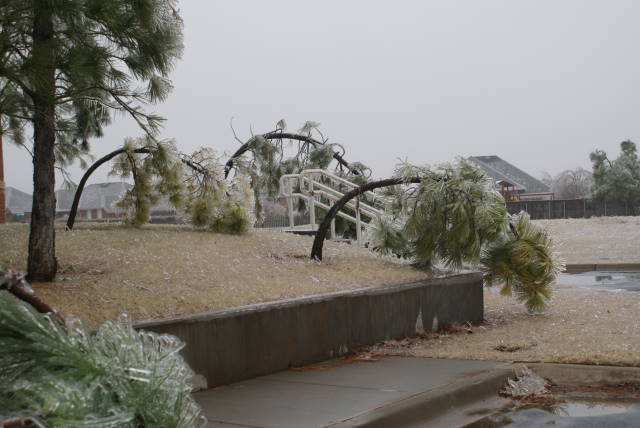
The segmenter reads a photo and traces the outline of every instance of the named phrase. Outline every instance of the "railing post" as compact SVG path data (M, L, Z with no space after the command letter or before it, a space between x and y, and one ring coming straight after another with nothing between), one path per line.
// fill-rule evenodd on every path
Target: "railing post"
M293 201L293 189L292 180L289 179L287 180L288 184L288 192L287 201L288 207L289 223L289 227L292 228L294 227L294 222Z
M311 176L309 179L309 191L310 195L309 200L310 222L311 230L315 230L316 228L315 213L315 207L314 184L313 179ZM300 179L303 180L303 178Z
M359 198L356 198L356 207L355 205L356 211L356 229L357 241L358 245L362 246L362 232L361 223Z

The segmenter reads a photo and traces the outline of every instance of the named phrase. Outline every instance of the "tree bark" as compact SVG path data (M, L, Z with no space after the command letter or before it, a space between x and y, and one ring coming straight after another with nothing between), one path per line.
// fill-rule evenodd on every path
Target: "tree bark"
M262 135L262 137L268 140L276 139L287 139L300 141L308 143L316 147L326 144L324 143L304 135L274 131ZM236 152L232 155L225 165L225 179L228 175L235 164L235 159L241 156L249 150L250 141L240 146ZM333 158L337 160L339 164L350 170L354 175L359 175L360 171L351 168L348 162L338 153L334 151Z
M55 176L54 172L55 158L54 150L55 140L55 53L53 19L51 7L47 2L34 0L33 57L34 90L32 96L35 110L33 119L34 133L33 167L34 188L29 241L27 277L29 281L52 281L57 270L57 261L55 255L55 231L54 227L56 203L55 194Z
M4 171L3 148L3 138L2 129L0 129L0 224L6 223L6 200L5 196L6 190L6 186L4 180Z
M74 195L74 199L70 210L66 226L66 230L72 230L74 225L81 196L87 181L94 171L103 164L109 161L115 157L126 152L126 149L120 148L106 155L98 160L88 168L81 179ZM140 148L132 151L135 153L150 153L150 150L145 148Z
M422 179L419 177L413 177L408 180L400 178L392 178L381 180L368 182L363 185L348 192L332 206L323 219L316 232L310 257L312 259L321 261L323 256L323 245L329 230L332 221L340 210L353 198L363 193L380 188L403 184L414 183L419 183Z

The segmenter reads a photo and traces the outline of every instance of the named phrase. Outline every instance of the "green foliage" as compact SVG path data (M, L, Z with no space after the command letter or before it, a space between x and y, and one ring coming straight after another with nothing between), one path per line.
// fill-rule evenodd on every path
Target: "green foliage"
M481 265L488 285L504 282L503 290L514 290L518 298L525 303L530 310L541 310L550 296L550 285L556 276L560 263L552 256L550 239L544 230L531 224L525 213L509 220L503 198L496 190L493 182L481 169L466 160L460 159L453 164L443 164L434 168L414 166L403 162L396 170L396 177L408 182L419 176L419 183L388 187L382 194L380 198L392 198L389 204L393 217L376 219L372 232L373 248L380 252L412 259L417 266L431 270L437 261L450 268L459 269L466 264Z
M193 373L178 352L185 345L173 336L134 330L126 317L121 323L105 322L93 336L76 317L67 318L66 326L61 325L49 316L38 313L30 306L14 298L4 291L0 291L0 404L0 423L7 417L36 417L44 421L43 426L58 427L134 428L147 427L172 427L177 428L200 427L204 425L202 412L191 396L189 380Z
M185 213L188 220L193 226L200 228L208 228L214 232L239 234L248 231L255 221L252 214L253 202L253 192L248 178L240 173L232 180L225 180L223 176L223 166L213 149L201 148L190 156L180 155L172 142L158 142L148 136L134 140L129 138L124 142L125 153L115 158L111 173L122 178L134 178L134 187L126 192L116 205L126 212L127 223L136 226L140 226L148 222L151 208L163 198L167 198L174 208ZM138 149L146 149L147 153L134 153Z
M133 177L134 181L134 187L126 192L115 205L126 212L126 222L135 226L140 226L148 222L151 208L160 201L162 197L167 197L174 207L179 208L183 202L185 193L185 186L182 179L184 168L173 141L158 142L149 136L136 139L126 139L124 145L125 153L115 158L110 174L123 178ZM149 153L135 153L135 149L146 149Z
M621 152L618 158L614 160L609 160L606 153L600 150L596 150L590 154L590 159L592 163L594 184L592 188L593 197L600 200L622 200L632 204L636 204L640 203L640 159L638 158L636 145L631 141L625 141L620 144Z
M55 92L56 160L62 165L88 152L88 139L102 136L103 127L110 123L112 111L130 114L145 131L151 134L157 131L163 118L143 112L143 105L165 100L172 87L167 77L182 50L182 23L175 17L171 1L161 0L130 1L126 0L69 0L62 2L26 2L22 0L4 0L0 5L1 26L0 39L0 88L0 111L8 137L18 144L25 145L24 133L25 123L35 120L35 101L38 97L49 96L41 91ZM46 47L34 48L34 24L36 15L52 25L53 39Z
M250 179L244 174L238 174L231 180L224 180L223 165L213 149L207 148L201 148L185 160L198 168L188 168L184 179L186 186L185 202L183 209L192 225L197 227L208 228L213 232L239 234L249 231L256 220L253 216L254 200L254 192L251 186Z
M555 258L551 251L552 245L550 238L544 229L534 226L531 222L527 213L523 212L510 218L510 228L509 233L504 233L484 248L481 260L481 265L485 275L485 280L488 285L502 285L501 292L506 295L511 295L515 293L517 299L525 304L529 312L540 312L546 308L546 303L552 294L551 285L560 271L561 265Z

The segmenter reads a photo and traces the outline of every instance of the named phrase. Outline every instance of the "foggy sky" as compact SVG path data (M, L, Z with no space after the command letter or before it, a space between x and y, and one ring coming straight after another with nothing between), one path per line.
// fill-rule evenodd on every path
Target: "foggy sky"
M172 75L175 88L167 102L148 108L168 118L161 137L176 139L180 151L191 152L201 146L212 146L220 152L232 152L237 146L229 127L231 117L242 139L250 137L249 126L256 133L268 132L283 117L294 131L306 120L319 121L324 134L347 148L346 160L369 164L377 177L389 176L399 157L420 164L451 160L457 156L496 154L537 177L543 171L554 173L579 166L590 169L588 153L598 147L617 157L621 140L630 139L640 143L640 53L640 2L632 0L408 1L337 0L329 1L210 1L182 0L179 5L184 22L185 50ZM28 154L5 141L5 178L7 185L31 192L32 168ZM125 137L143 135L131 119L120 115L102 139L92 141L93 153L98 157L120 146ZM91 182L105 181L107 168L103 167ZM80 168L71 169L76 182L81 176Z

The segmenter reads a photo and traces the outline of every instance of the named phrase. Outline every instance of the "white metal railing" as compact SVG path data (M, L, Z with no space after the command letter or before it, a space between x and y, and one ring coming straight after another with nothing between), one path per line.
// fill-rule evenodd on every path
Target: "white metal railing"
M328 211L334 203L344 196L347 192L360 186L327 171L320 169L307 169L298 174L291 174L283 175L280 179L280 195L287 198L287 203L290 229L294 227L294 199L301 199L307 202L310 215L310 223L307 230L316 230L315 206L320 207ZM339 211L336 215L355 224L356 228L356 238L359 245L364 245L367 240L372 219L377 217L388 218L388 213L383 209L377 208L361 201L359 196L344 205L354 211L354 215L344 211ZM374 202L379 201L384 205L388 202L373 192L368 191L363 193ZM331 238L336 239L335 220L331 224ZM363 221L363 216L369 218L369 222ZM329 201L329 204L323 202L322 197ZM341 190L346 188L345 193Z

